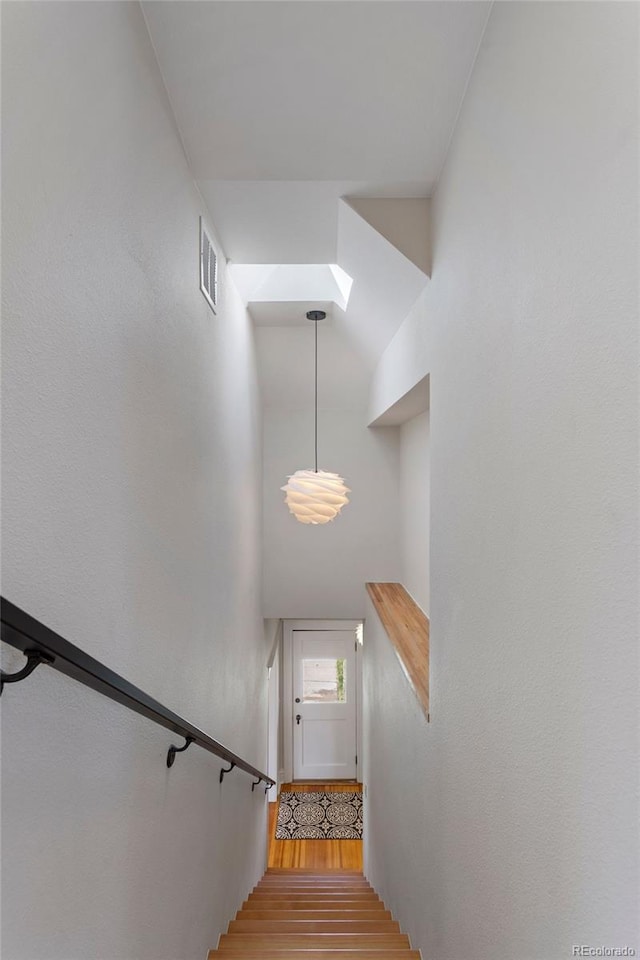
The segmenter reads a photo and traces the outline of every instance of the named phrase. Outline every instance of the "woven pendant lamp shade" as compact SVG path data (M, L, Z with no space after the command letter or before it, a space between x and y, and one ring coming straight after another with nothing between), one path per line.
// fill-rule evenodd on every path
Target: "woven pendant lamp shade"
M325 471L299 470L288 478L288 483L281 488L286 494L285 501L290 511L298 521L308 524L323 524L333 520L348 501L347 493L351 492L339 475Z

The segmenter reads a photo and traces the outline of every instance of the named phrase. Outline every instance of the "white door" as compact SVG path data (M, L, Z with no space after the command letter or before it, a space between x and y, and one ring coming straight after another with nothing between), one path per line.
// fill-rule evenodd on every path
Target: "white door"
M294 630L292 639L293 693L293 776L295 780L319 780L356 779L356 644L353 630Z

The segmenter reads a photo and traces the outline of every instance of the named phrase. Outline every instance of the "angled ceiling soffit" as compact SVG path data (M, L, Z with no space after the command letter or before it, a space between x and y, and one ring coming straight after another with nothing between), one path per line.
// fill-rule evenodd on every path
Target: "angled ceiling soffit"
M424 197L404 198L378 197L345 197L344 200L374 229L428 277L431 273L431 226L430 222L431 202L430 198Z

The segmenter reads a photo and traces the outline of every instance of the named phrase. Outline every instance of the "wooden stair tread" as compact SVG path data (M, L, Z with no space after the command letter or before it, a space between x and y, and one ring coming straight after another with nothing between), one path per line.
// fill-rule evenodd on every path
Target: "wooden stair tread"
M302 868L270 868L262 877L266 880L282 881L295 880L302 880L307 879L316 880L320 878L324 878L331 881L336 880L364 880L366 879L362 871L351 871L336 869L327 869L320 871L313 871Z
M355 884L368 882L362 874L345 874L334 872L328 872L318 875L306 873L297 874L289 872L278 875L265 875L261 882L267 883L284 884L307 883L319 883L336 884L351 883Z
M347 911L359 910L380 911L385 909L383 902L379 898L362 900L335 898L328 898L324 900L316 899L310 900L305 898L300 900L272 900L266 899L248 900L243 903L242 909L248 911L261 910L277 910L302 911L306 910L321 911L341 909Z
M330 869L312 870L299 867L297 868L269 868L263 876L263 879L268 880L312 879L325 878L329 880L362 880L366 879L362 871L358 870Z
M310 880L300 881L284 879L278 883L272 880L266 881L260 881L255 887L274 890L287 889L294 889L304 891L309 889L324 888L340 890L351 889L369 890L373 889L369 883L364 878L355 878L350 882L333 883L330 878L318 878L314 881Z
M231 921L228 928L228 933L241 932L248 932L299 933L332 933L387 932L392 933L399 932L399 926L396 921L360 920L252 920L243 919Z
M280 888L267 888L257 887L252 890L251 895L258 895L264 897L272 897L277 898L289 896L295 897L299 899L304 898L315 898L320 895L323 897L329 896L344 897L375 897L377 895L374 889L361 887L355 888L337 889L333 887L317 887L301 889L296 887L284 889Z
M268 885L298 885L313 884L336 885L340 886L345 885L358 885L360 884L369 885L365 877L361 875L332 875L328 873L316 876L308 874L298 876L290 874L284 874L280 876L266 876L262 878L261 883Z
M334 888L328 888L322 887L318 889L312 888L305 890L290 888L283 890L270 890L267 888L258 887L251 891L251 893L275 899L294 897L298 899L311 899L331 897L337 897L347 899L364 895L376 896L375 891L369 888L338 890Z
M392 919L389 911L383 910L323 909L294 910L260 909L248 911L243 909L236 916L236 920L318 920L370 920L378 922L388 921Z
M341 895L346 892L350 891L367 892L373 890L368 883L352 883L339 885L335 884L304 882L306 883L282 884L262 883L261 881L254 889L257 893L262 891L283 892L290 891L303 893L316 890L320 891L330 892L334 891Z
M392 948L372 949L324 950L320 949L284 950L277 948L273 951L266 946L257 951L242 951L239 956L236 950L213 950L209 952L209 958L237 956L239 960L262 960L262 958L285 958L285 960L420 960L420 953L409 948L396 950Z
M326 949L338 948L349 949L379 945L383 948L392 945L396 947L402 944L409 945L409 939L407 935L400 933L333 933L315 934L311 933L285 934L249 933L245 932L241 934L222 934L220 938L220 946L234 944L270 945L274 948L290 947L299 949L312 947Z
M322 877L333 874L342 877L360 877L364 876L362 870L333 870L329 867L317 867L312 869L305 867L268 867L265 873L265 877L300 876Z

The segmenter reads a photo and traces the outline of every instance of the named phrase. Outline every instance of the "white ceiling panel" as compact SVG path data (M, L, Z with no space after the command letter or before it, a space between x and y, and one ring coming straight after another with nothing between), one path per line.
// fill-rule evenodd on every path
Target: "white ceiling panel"
M146 0L143 9L196 179L404 181L433 182L439 172L490 4L481 2L384 2L251 2Z
M428 186L423 182L317 181L284 181L200 180L198 184L223 243L227 257L235 263L330 263L337 260L338 201L345 196L354 197L363 196L408 197L427 196Z

